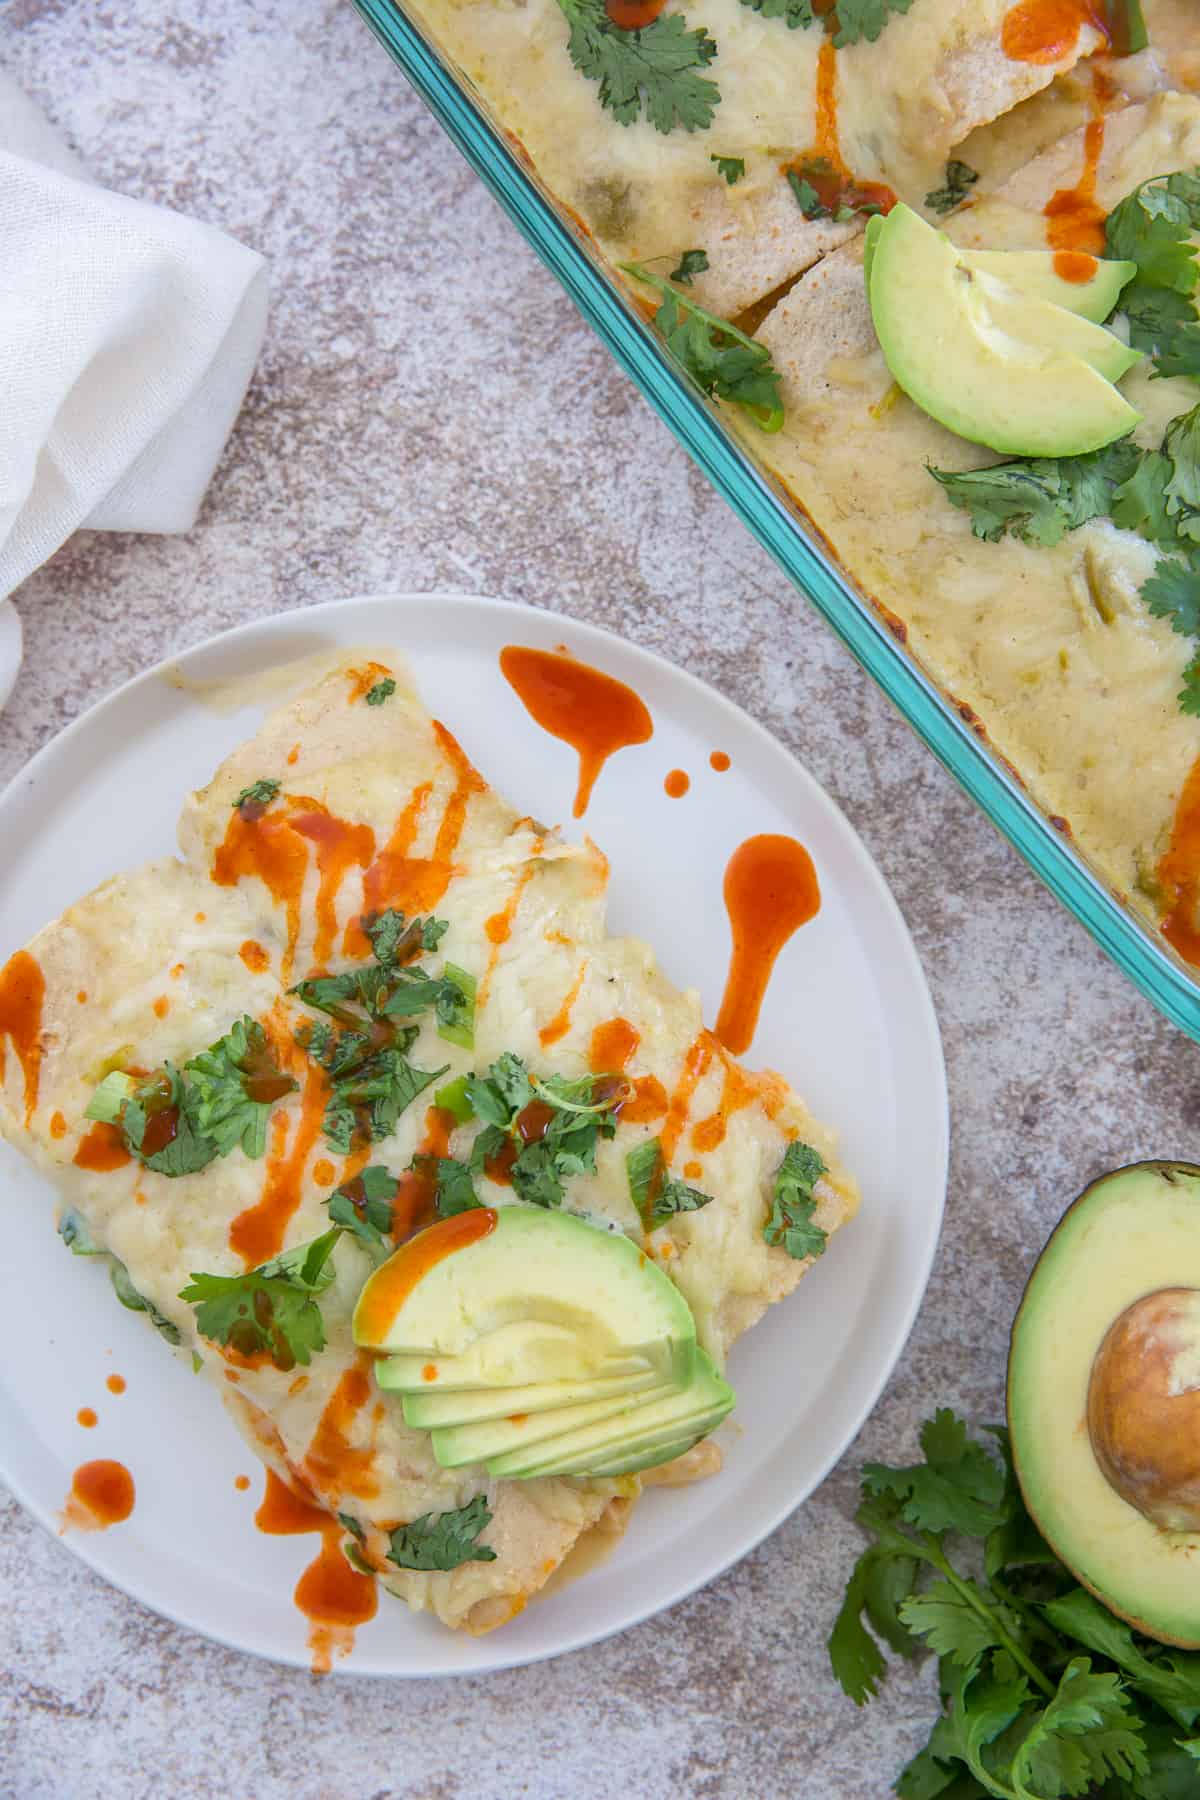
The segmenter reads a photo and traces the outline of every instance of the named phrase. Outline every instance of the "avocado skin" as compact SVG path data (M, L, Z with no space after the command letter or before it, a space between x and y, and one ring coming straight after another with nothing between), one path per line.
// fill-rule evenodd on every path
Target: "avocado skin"
M1200 1184L1200 1165L1174 1160L1152 1159L1121 1166L1096 1178L1068 1206L1049 1235L1030 1272L1011 1328L1006 1383L1006 1406L1014 1468L1027 1512L1046 1543L1075 1579L1107 1609L1146 1636L1173 1647L1190 1650L1200 1649L1200 1607L1198 1611L1198 1628L1195 1635L1176 1634L1153 1619L1122 1606L1083 1572L1060 1534L1046 1530L1018 1446L1021 1435L1014 1417L1014 1392L1021 1353L1022 1327L1035 1297L1032 1292L1039 1269L1061 1233L1078 1212L1089 1205L1099 1191L1130 1175L1148 1173L1158 1175L1170 1183L1182 1175ZM1156 1535L1158 1529L1147 1520L1144 1525L1147 1533Z

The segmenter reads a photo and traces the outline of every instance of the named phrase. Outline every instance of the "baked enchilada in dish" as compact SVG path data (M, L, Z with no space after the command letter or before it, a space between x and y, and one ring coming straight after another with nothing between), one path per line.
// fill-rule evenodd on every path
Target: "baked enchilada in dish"
M183 807L181 854L116 876L69 908L0 969L0 1130L51 1178L60 1196L59 1231L73 1252L106 1260L117 1295L218 1387L240 1429L270 1470L277 1510L319 1508L343 1565L452 1626L483 1633L513 1618L588 1531L619 1531L644 1481L684 1482L720 1468L711 1432L735 1399L721 1372L729 1344L799 1282L858 1203L830 1137L780 1075L745 1070L703 1024L697 996L669 985L646 944L606 934L604 855L516 812L487 785L445 724L429 717L393 655L348 656L276 711Z
M646 0L410 1L407 10L470 82L557 200L626 282L671 357L713 401L738 439L809 521L918 663L1108 885L1189 963L1200 964L1200 433L1200 303L1196 251L1200 236L1200 12L1185 0L1004 0L995 6L943 0Z

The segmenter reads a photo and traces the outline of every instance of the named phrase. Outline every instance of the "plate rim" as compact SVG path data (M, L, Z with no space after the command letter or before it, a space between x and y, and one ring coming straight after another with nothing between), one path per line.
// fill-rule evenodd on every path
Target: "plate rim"
M142 688L187 671L187 663L248 638L269 637L291 625L319 626L353 604L427 609L447 603L559 628L602 647L610 644L683 683L696 697L733 719L768 752L781 757L858 852L875 896L897 929L919 1013L914 1017L930 1057L930 1099L937 1099L937 1137L930 1149L937 1196L923 1216L925 1238L917 1274L890 1348L828 1453L800 1487L752 1528L751 1537L668 1597L638 1603L616 1623L585 1628L568 1642L526 1650L480 1668L448 1664L401 1670L336 1659L330 1673L351 1677L398 1680L481 1678L581 1651L662 1615L720 1577L755 1550L810 1499L852 1445L876 1407L907 1346L926 1294L941 1237L949 1179L950 1104L944 1049L928 979L903 912L877 862L844 810L789 746L720 689L657 651L608 628L552 609L460 589L357 593L308 606L285 608L211 634L127 678L91 704L37 750L0 792L0 831L10 806L18 805L77 737ZM180 1616L137 1580L136 1571L117 1575L101 1564L99 1548L85 1535L62 1536L54 1518L10 1471L0 1451L0 1477L27 1512L67 1551L106 1583L161 1618L208 1641L279 1666L311 1672L306 1656L249 1642L235 1634ZM397 650L414 660L421 654L398 642ZM450 1645L462 1635L443 1627Z

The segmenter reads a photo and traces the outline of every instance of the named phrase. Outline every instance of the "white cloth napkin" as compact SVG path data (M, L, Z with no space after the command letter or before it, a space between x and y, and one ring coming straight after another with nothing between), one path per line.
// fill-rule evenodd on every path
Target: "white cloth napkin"
M77 528L167 533L190 529L253 372L265 329L267 298L264 259L212 227L96 187L23 93L0 73L0 596L8 595ZM10 602L0 601L0 706L17 671L4 668L16 630Z

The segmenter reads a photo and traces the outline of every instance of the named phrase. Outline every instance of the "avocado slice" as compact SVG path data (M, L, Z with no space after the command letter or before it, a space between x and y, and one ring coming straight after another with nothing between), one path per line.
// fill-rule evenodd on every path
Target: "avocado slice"
M698 1435L690 1434L665 1444L661 1442L635 1455L616 1455L611 1462L593 1465L589 1471L590 1476L605 1477L636 1473L647 1468L660 1466L682 1455L700 1440Z
M981 291L989 323L1015 341L1053 357L1064 354L1077 356L1111 383L1120 380L1143 356L1105 328L1057 305L1018 290L986 272L974 270L973 279Z
M1014 1459L1027 1507L1043 1536L1079 1581L1113 1611L1155 1639L1200 1649L1200 1166L1150 1161L1119 1170L1094 1182L1063 1216L1034 1267L1013 1327L1008 1368L1008 1414Z
M966 265L951 241L901 203L879 222L872 239L868 296L877 334L892 376L920 408L959 435L1008 455L1066 456L1090 452L1129 432L1141 417L1104 375L1070 347L1082 322L1062 308L1063 344L1044 341L1052 335L1042 301L1029 301L1034 321L1020 336L1022 308L1006 304L1003 324L992 316L996 293Z
M681 1387L690 1378L696 1353L694 1321L685 1299L661 1268L623 1234L602 1229L568 1213L515 1204L456 1215L417 1234L374 1273L361 1292L354 1315L354 1341L364 1347L433 1361L472 1352L478 1371L502 1386L586 1374L610 1376L648 1365L665 1381ZM514 1325L541 1349L516 1371L511 1353ZM505 1352L493 1364L488 1347L493 1336ZM549 1345L557 1341L562 1354L556 1368Z
M488 1472L498 1478L520 1479L546 1475L587 1474L598 1464L611 1473L626 1471L642 1453L668 1448L685 1440L689 1444L713 1429L732 1408L736 1397L705 1352L697 1350L691 1380L677 1392L604 1420L559 1433L528 1449L517 1449L488 1458Z
M545 1383L574 1382L595 1377L609 1379L646 1377L662 1379L645 1356L616 1353L598 1362L592 1351L569 1328L536 1321L516 1321L489 1334L455 1357L402 1354L383 1357L375 1364L378 1386L403 1393L448 1394L452 1392L479 1393Z
M1116 307L1122 290L1137 274L1137 264L1131 261L1096 259L1094 272L1084 281L1067 280L1058 272L1059 254L1050 250L1008 251L983 251L958 248L959 259L970 269L998 279L1021 294L1047 302L1097 324L1103 323Z
M636 1373L585 1381L553 1381L487 1389L443 1391L440 1381L417 1391L404 1391L402 1403L406 1423L412 1428L429 1430L462 1425L523 1413L530 1414L559 1409L586 1401L640 1393L661 1383L654 1370L646 1368ZM394 1385L383 1377L389 1365L386 1360L376 1367L376 1379L382 1388Z
M627 1393L589 1398L572 1405L536 1413L514 1412L502 1417L433 1429L432 1444L437 1462L444 1467L458 1467L514 1452L524 1452L562 1434L610 1421L614 1424L641 1416L641 1409L680 1392L672 1383L663 1383L639 1393Z

